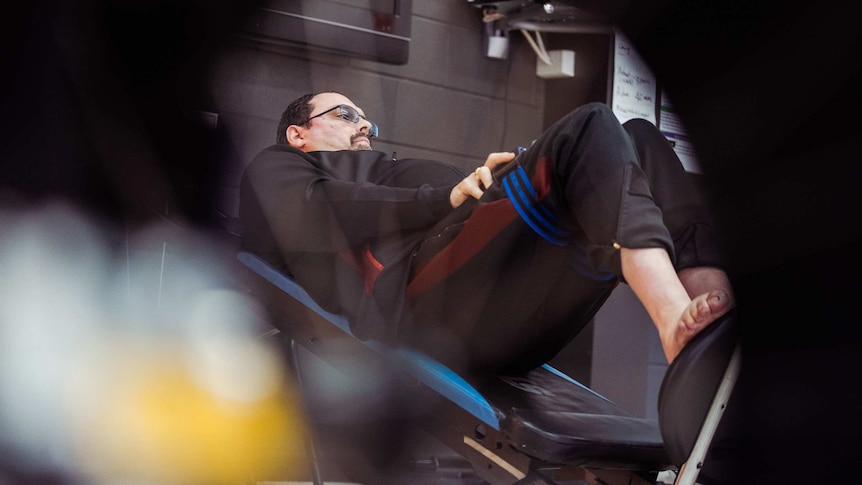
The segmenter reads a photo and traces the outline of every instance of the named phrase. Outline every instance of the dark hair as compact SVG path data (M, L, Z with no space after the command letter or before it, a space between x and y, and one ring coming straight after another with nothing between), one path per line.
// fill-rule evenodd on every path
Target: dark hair
M286 135L286 128L292 125L297 125L301 122L308 119L313 109L311 102L312 98L319 94L336 91L319 91L306 94L296 99L288 105L282 114L277 130L276 144L287 144Z

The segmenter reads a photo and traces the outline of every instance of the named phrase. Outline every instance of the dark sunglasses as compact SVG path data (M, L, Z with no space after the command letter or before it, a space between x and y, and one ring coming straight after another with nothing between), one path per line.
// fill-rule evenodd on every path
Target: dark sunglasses
M370 139L378 136L378 127L375 123L359 113L356 109L348 105L341 104L326 110L316 115L309 118L303 122L296 124L299 125L305 125L314 119L324 115L334 110L339 109L338 116L347 121L354 123L358 123L361 118L367 121L371 124L367 135Z

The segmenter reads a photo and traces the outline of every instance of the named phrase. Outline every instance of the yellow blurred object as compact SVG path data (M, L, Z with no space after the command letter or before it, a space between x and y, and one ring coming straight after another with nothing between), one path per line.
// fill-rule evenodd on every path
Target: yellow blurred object
M102 484L123 483L221 485L306 475L305 426L298 399L276 346L265 338L266 313L240 288L222 249L209 235L181 229L172 224L156 224L126 234L124 246L114 247L115 240L95 222L76 209L59 202L20 212L0 207L0 265L4 272L0 285L0 445L9 467L22 476L61 476L75 483Z
M253 399L228 399L213 392L191 373L182 358L161 355L135 360L126 355L123 363L111 372L114 378L106 393L97 405L102 411L78 423L88 423L87 429L76 433L83 441L77 448L86 473L105 483L130 482L193 484L236 484L275 477L305 475L304 423L297 397L282 376L275 361L260 372L270 372L268 388Z

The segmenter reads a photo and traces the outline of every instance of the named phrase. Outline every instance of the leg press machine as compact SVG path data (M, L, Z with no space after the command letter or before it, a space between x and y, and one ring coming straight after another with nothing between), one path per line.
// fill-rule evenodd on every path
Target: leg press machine
M420 419L423 428L468 461L481 480L498 485L571 483L610 484L654 484L658 473L669 469L676 474L675 485L710 484L710 476L729 472L725 457L734 455L728 440L716 435L740 369L736 311L728 313L694 338L668 368L660 389L658 421L634 417L604 397L547 364L518 375L462 376L424 354L405 348L388 348L377 342L362 342L352 336L345 317L322 310L297 283L252 253L240 252L237 258L247 272L249 291L266 307L274 325L295 351L297 345L324 359L333 352L328 343L347 340L382 359L391 367L415 383L415 399L437 399L442 403ZM315 485L324 483L315 471Z

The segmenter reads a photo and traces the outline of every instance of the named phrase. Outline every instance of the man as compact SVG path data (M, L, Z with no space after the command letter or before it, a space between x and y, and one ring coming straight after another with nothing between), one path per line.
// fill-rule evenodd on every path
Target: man
M277 144L262 151L248 166L240 187L244 249L256 252L296 279L325 309L347 314L356 336L415 346L458 368L489 369L529 368L550 359L588 322L621 279L630 285L654 322L669 363L693 336L733 307L732 294L708 216L669 144L650 123L638 119L621 126L606 105L592 104L579 108L552 126L525 153L493 153L473 172L467 175L436 160L396 159L370 148L378 129L351 100L338 92L319 92L301 97L286 108L278 129Z

